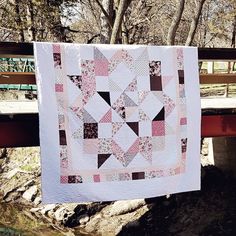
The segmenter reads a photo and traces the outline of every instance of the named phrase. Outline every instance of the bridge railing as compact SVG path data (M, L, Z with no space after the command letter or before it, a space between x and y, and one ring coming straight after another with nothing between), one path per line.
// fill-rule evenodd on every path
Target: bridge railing
M38 114L0 114L0 147L14 147L37 146L39 145L39 123ZM224 109L226 108L218 108L202 110L202 116L201 131L202 137L234 136L236 136L236 113L234 107ZM33 58L33 43L22 43L0 42L0 58ZM224 48L199 48L198 53L199 61L236 61L236 49ZM0 84L36 84L35 76L33 72L0 72ZM199 80L200 84L225 84L236 83L236 74L200 74Z

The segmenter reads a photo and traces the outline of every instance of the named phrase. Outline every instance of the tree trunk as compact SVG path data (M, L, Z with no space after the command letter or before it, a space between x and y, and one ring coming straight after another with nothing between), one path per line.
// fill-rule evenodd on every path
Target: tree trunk
M16 17L16 21L18 25L19 29L19 40L20 42L24 42L25 40L24 32L22 22L20 15L20 10L19 3L20 5L20 0L15 0L14 2Z
M187 39L185 45L186 46L190 46L192 43L195 35L199 20L201 14L202 8L206 0L201 0L198 5L197 8L196 13L192 20L190 27L190 28Z
M102 5L99 5L102 10L103 10L101 14L101 33L100 42L104 44L109 44L111 36L112 28L111 21L113 17L113 0L103 0L102 3ZM104 14L106 11L106 15Z
M233 48L235 48L236 44L236 15L234 16L233 29L232 33L231 46ZM232 62L232 65L231 62L229 62L230 66L229 72L233 73L232 72L234 71L235 63L236 62Z
M128 44L129 43L128 36L128 31L124 23L124 22L123 20L121 28L122 32L121 36L122 34L122 43L124 44Z
M26 5L26 13L27 25L28 37L28 41L35 41L36 39L36 35L34 23L34 19L33 6L32 0L29 0Z
M232 33L231 46L233 48L235 48L236 40L236 15L234 16L233 29Z
M113 44L117 43L117 41L121 27L122 22L124 14L128 6L131 1L124 0L120 0L118 8L116 15L115 21L113 26L111 38L110 43Z
M182 16L183 10L184 10L185 0L180 0L179 3L178 7L176 11L170 26L167 37L167 45L174 45L176 33L177 30Z

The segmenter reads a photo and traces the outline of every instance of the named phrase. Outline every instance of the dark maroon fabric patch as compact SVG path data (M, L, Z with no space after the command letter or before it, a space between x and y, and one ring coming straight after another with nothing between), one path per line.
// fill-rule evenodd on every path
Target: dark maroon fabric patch
M67 145L66 137L66 133L65 130L59 130L59 137L60 145Z
M132 175L132 180L137 180L146 178L145 177L145 173L143 172L133 172Z
M161 76L150 76L150 90L153 91L162 91L162 81Z
M179 82L179 84L184 84L184 70L178 70Z

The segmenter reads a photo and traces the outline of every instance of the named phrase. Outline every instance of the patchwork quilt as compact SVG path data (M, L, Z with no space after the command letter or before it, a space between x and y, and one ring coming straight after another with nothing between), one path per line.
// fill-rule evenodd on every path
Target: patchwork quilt
M196 190L200 189L200 110L198 63L197 48L191 47L165 47L134 45L91 45L48 43L34 43L39 102L40 136L42 175L42 194L44 203L80 202L85 201L107 201L123 199L145 198L186 191Z

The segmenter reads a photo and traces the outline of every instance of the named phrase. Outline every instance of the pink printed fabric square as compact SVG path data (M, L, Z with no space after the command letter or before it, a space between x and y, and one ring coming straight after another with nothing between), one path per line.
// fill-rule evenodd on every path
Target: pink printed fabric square
M99 201L110 201L122 199L148 198L178 192L198 189L199 185L198 152L199 145L193 145L200 140L199 130L200 124L200 112L195 104L199 97L198 84L198 67L196 49L177 47L162 47L138 45L91 45L35 43L36 73L41 98L39 105L40 115L40 140L42 160L42 177L43 199L44 203L64 202ZM50 77L55 74L55 78Z
M68 183L68 176L62 176L60 177L60 181L63 185L64 184Z
M55 84L55 91L58 92L63 92L63 84Z
M94 182L100 182L100 176L99 175L95 175L93 176Z
M188 118L184 117L180 119L180 125L186 125L187 123L187 119Z
M152 135L155 136L165 136L165 122L163 121L153 121L152 124Z
M108 76L108 61L104 60L95 60L95 75L98 76Z

